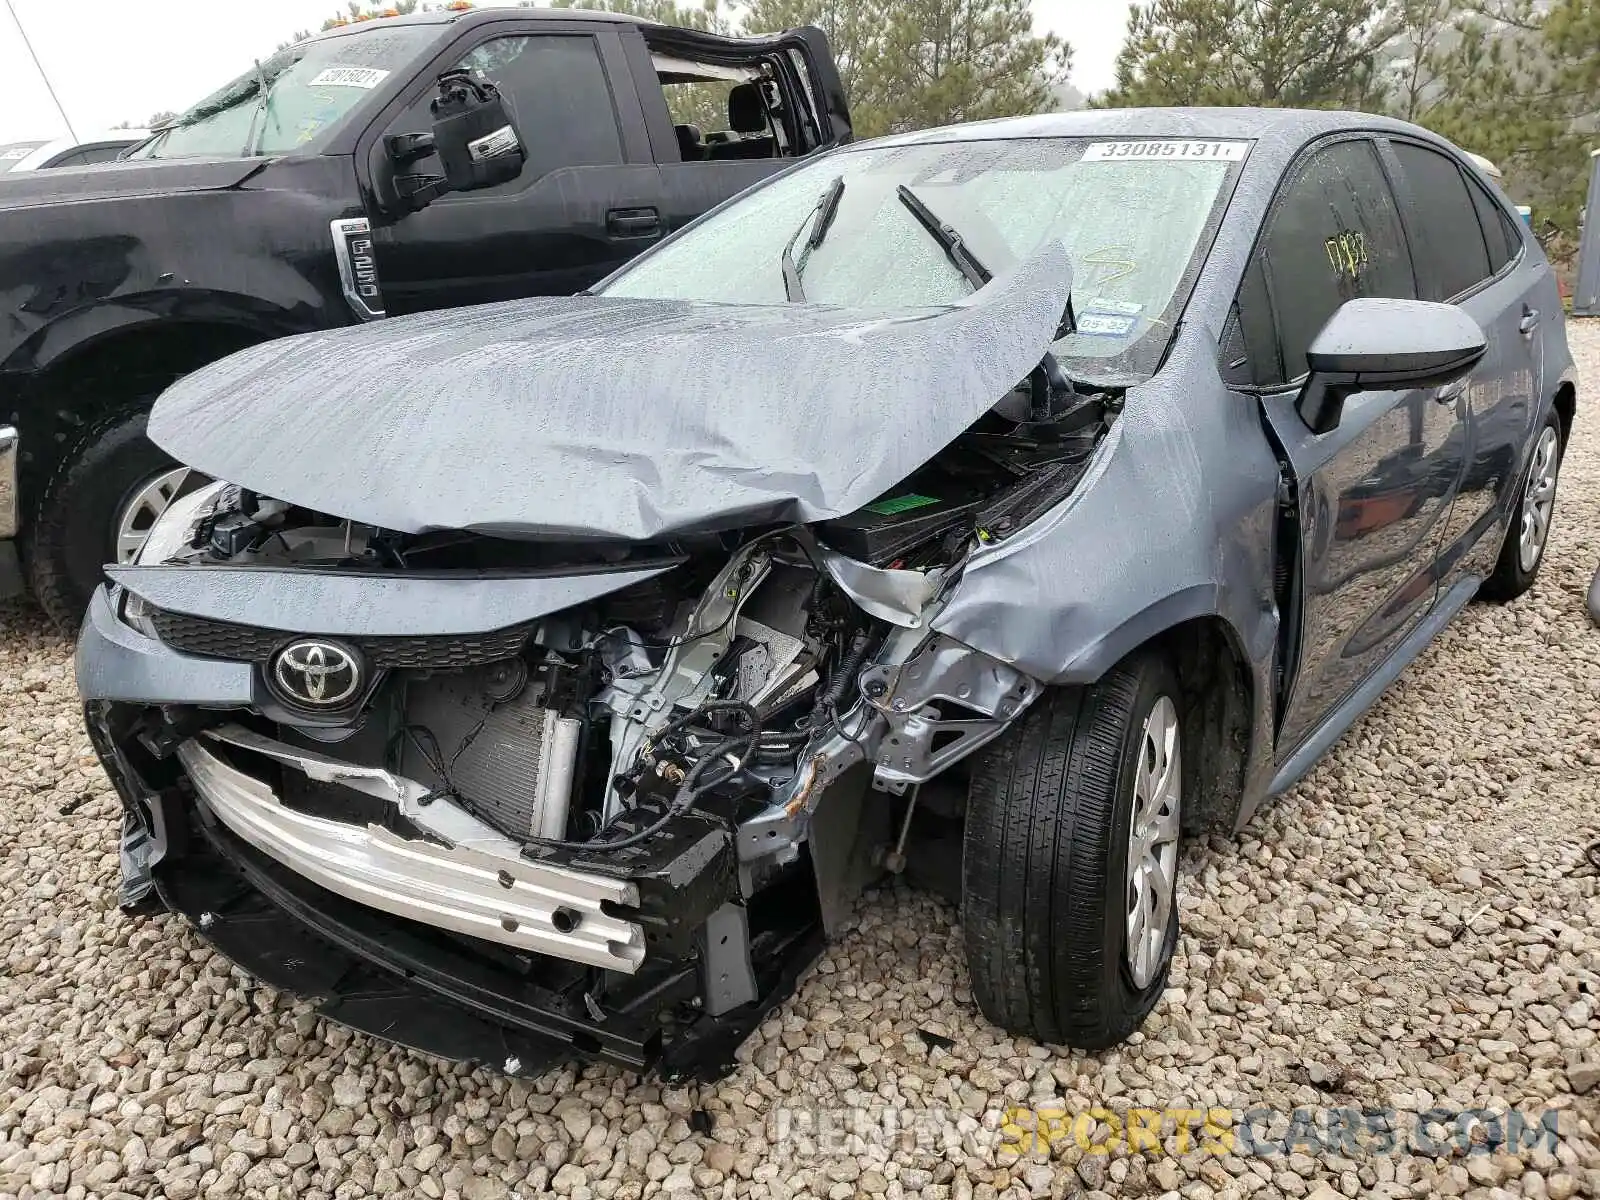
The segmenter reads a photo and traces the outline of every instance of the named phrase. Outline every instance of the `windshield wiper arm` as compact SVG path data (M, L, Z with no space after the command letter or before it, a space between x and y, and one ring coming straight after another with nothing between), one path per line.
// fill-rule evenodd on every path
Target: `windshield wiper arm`
M901 184L896 188L898 198L941 247L949 260L961 273L975 291L989 283L994 276L966 246L962 237L955 228L937 216L908 186Z
M822 244L837 213L845 188L843 176L836 178L819 200L808 218L811 231L807 239L805 248L806 258ZM796 260L793 247L808 224L804 220L785 246L780 259L786 297L789 302L802 302L806 299L801 278L804 262Z
M976 291L992 280L992 274L966 246L959 232L942 220L906 185L899 185L897 192L900 200L938 242L950 260L962 273ZM1068 336L1076 332L1077 326L1072 300L1069 293L1058 330L1057 338Z
M897 197L941 247L949 260L962 274L976 292L993 279L992 273L965 245L962 236L953 226L939 218L907 185L897 186ZM1074 386L1053 352L1047 349L1040 360L1040 369L1045 385L1044 403L1034 419L1045 422L1059 406L1072 402L1076 395ZM1077 329L1070 294L1057 333L1058 338Z

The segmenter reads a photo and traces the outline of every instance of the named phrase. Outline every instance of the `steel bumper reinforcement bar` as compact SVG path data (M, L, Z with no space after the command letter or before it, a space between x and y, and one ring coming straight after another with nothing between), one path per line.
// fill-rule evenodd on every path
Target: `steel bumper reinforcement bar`
M637 887L627 880L587 874L522 858L513 844L444 799L418 804L428 789L377 768L357 767L279 743L234 725L185 741L176 752L200 799L230 831L268 856L326 890L387 913L518 949L626 973L637 970L646 953L643 927L605 912L605 904L631 909L638 902ZM286 806L271 787L214 753L213 742L261 754L318 781L336 783L394 802L406 816L442 840L408 839L378 825L358 825L311 815Z

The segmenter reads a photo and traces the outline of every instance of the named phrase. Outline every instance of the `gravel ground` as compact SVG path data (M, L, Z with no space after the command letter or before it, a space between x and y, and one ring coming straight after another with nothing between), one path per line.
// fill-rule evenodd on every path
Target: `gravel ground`
M291 998L250 984L176 918L127 921L115 911L117 805L80 729L67 644L29 610L0 610L0 1150L0 1196L351 1197L404 1194L484 1200L552 1191L577 1197L708 1196L1247 1196L1600 1196L1600 884L1582 849L1600 836L1600 634L1585 617L1582 595L1600 557L1600 423L1590 402L1565 464L1554 541L1538 588L1511 608L1473 606L1299 788L1258 817L1244 836L1191 847L1184 858L1183 937L1167 997L1133 1044L1093 1058L1005 1038L971 1004L953 911L922 893L890 888L743 1050L738 1071L719 1086L675 1091L610 1068L561 1069L529 1083L436 1063L324 1023ZM1229 1109L1255 1133L1198 1129L1198 1116L1167 1110L1160 1149L1123 1133L1139 1110ZM1584 378L1600 381L1600 323L1572 331ZM1403 1152L1393 1152L1348 1109L1389 1109ZM1555 1137L1518 1139L1509 1109L1553 1123Z

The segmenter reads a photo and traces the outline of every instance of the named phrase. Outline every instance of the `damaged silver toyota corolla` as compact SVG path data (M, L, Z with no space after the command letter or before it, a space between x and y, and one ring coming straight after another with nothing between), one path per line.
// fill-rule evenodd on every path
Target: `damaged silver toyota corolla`
M1083 113L925 133L810 159L695 223L585 295L396 319L257 346L178 382L155 407L150 437L196 473L131 566L111 567L82 630L77 670L93 740L124 800L124 905L166 904L262 979L314 998L337 1020L438 1053L527 1072L564 1053L701 1078L722 1072L877 874L953 862L975 996L985 1013L1014 1032L1095 1049L1127 1037L1160 996L1176 941L1179 832L1234 825L1300 774L1472 592L1526 588L1538 566L1570 402L1570 359L1553 326L1537 403L1497 409L1501 377L1475 375L1470 427L1430 396L1484 358L1484 334L1456 308L1375 290L1397 223L1357 231L1381 204L1340 199L1360 163L1312 178L1309 225L1277 250L1312 300L1253 322L1252 255L1290 165L1352 145L1335 113ZM1329 331L1310 347L1310 380L1272 388L1262 336L1281 373L1307 320ZM1537 291L1549 276L1531 240L1510 275ZM1455 153L1411 127L1386 123L1387 135ZM1341 411L1363 377L1393 388ZM1500 545L1525 492L1523 532Z

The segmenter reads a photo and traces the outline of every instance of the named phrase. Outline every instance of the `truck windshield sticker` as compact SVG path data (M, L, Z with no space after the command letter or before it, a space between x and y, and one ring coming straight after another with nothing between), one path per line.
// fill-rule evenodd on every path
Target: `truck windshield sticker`
M1088 311L1078 316L1075 332L1081 335L1091 336L1127 337L1133 332L1139 322L1136 316L1100 311Z
M1142 140L1095 142L1088 147L1081 161L1090 162L1133 160L1190 161L1241 161L1246 157L1248 143L1241 141L1140 139Z
M377 86L391 72L376 68L345 66L336 66L324 69L308 83L307 87L332 86L354 87L369 90Z

